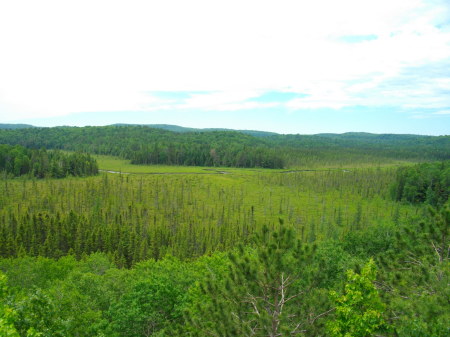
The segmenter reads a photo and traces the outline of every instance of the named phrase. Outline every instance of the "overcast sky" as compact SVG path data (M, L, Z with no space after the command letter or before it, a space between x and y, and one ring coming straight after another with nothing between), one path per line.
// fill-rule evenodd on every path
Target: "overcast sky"
M270 1L230 0L90 1L14 1L0 0L0 123L28 123L40 126L69 125L102 125L116 123L163 123L194 127L220 127L306 134L324 132L362 131L380 133L450 134L450 0L320 0Z

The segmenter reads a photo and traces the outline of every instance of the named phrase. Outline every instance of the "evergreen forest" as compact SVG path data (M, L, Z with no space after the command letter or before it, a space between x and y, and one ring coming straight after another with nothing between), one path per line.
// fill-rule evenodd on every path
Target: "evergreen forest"
M437 337L450 335L450 136L378 135L361 133L305 135L287 135L250 131L207 130L129 125L116 125L103 127L0 128L0 308L0 336L27 337L82 337L203 336L220 337L243 336L305 336L364 337L368 336Z
M18 177L23 175L27 175L31 177L42 178L46 177L61 178L69 176L86 176L98 174L98 167L96 161L88 153L73 153L67 154L57 150L53 151L48 151L44 148L38 149L29 149L19 145L12 146L10 145L0 144L0 171L7 175L14 177Z

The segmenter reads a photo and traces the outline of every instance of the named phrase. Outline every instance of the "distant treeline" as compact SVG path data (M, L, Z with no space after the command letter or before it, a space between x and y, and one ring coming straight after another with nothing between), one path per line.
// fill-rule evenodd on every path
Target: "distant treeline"
M13 146L0 144L0 172L4 172L9 175L16 177L24 175L30 175L39 178L50 177L57 178L61 178L69 176L86 176L98 174L98 167L96 161L89 154L83 153L76 153L66 154L60 151L48 151L45 149L29 149L19 145Z
M230 131L195 132L175 132L141 126L106 126L104 127L70 127L36 128L9 130L0 130L0 143L17 144L32 148L40 148L59 149L117 156L128 159L137 164L149 164L246 167L281 168L289 166L313 165L318 163L335 165L353 163L370 160L410 160L417 161L450 159L450 136L437 137L410 135L377 135L361 133L308 135L265 135L260 137L240 132Z
M436 163L426 163L409 167L403 167L398 169L397 173L396 182L392 188L392 194L395 200L400 201L405 201L413 203L426 203L433 206L442 206L449 199L450 189L450 161Z
M18 130L0 130L0 143L19 144L31 148L38 148L43 147L55 149L60 149L118 156L130 160L135 164L155 164L174 165L248 167L283 168L285 164L283 158L276 149L257 138L237 132L220 132L178 133L164 130L138 126L110 126L106 127L90 127L78 128L72 127L42 128Z

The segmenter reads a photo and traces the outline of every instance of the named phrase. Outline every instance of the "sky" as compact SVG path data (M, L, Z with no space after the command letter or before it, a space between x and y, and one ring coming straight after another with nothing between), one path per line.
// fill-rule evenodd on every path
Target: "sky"
M408 133L434 135L450 135L450 0L317 0L311 1L217 0L75 1L14 1L0 0L0 123L25 123L38 126L132 124L174 124L187 127L247 129L299 134L329 132L340 133L354 131L380 133Z

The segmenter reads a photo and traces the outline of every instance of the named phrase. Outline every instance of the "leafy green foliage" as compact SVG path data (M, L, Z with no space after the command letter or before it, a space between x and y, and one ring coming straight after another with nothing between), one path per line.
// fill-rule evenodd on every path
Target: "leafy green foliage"
M6 276L0 273L0 335L5 336L18 337L19 335L14 325L15 318L16 314L14 310L4 304L6 294L7 290L6 281Z
M178 320L182 317L181 313L177 307L183 294L183 290L179 285L174 283L169 277L164 278L154 278L136 283L131 291L127 293L110 309L108 314L112 320L112 329L117 332L121 336L128 336L133 337L154 335L157 332L172 324L174 320Z
M381 301L378 292L373 283L376 277L375 261L371 260L363 267L360 275L351 270L347 271L347 282L343 295L338 295L335 291L331 292L331 296L336 304L335 320L329 322L327 329L331 337L365 337L372 336L374 332L380 330L385 324L383 317L384 306Z
M16 326L18 318L17 319L18 314L12 307L8 306L6 302L8 293L7 280L6 276L0 272L0 335L4 337L19 337L21 336ZM31 327L22 336L31 337L39 337L43 334L37 333L35 329Z

